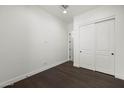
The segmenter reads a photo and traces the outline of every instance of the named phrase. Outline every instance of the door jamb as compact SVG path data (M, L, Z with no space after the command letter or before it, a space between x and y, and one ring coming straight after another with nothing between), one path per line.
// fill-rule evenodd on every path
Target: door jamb
M99 19L89 22L85 23L86 24L79 25L78 29L79 28L78 34L79 32L79 53L78 51L79 55L79 68L80 66L80 29L83 25L84 26L92 24L96 24L96 23L108 20L114 19L114 53L115 51L114 56L114 76L115 78L115 73L116 69L115 71L116 67L115 64L116 66L116 58L115 60L116 56L116 16L114 15L111 16ZM96 71L96 69L92 70L95 71ZM95 60L95 62L96 62L96 61ZM94 66L94 68L95 68L95 67Z

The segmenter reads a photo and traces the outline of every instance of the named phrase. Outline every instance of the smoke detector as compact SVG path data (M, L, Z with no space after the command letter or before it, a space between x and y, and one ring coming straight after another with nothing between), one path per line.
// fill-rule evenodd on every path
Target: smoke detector
M67 12L67 8L70 6L66 5L61 5L61 6L63 9L63 13L66 14Z

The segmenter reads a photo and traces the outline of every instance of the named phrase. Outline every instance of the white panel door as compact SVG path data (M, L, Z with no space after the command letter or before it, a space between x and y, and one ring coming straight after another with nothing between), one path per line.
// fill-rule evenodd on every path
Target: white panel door
M94 43L95 39L95 35L94 24L89 24L91 25L88 25L80 27L80 67L81 67L94 70L95 66L94 68L94 57L95 49L94 51L95 41Z
M96 71L98 71L109 74L114 75L114 19L109 20L103 21L102 21L95 24L96 32L96 56L95 60L96 58L95 63L96 61L95 66Z

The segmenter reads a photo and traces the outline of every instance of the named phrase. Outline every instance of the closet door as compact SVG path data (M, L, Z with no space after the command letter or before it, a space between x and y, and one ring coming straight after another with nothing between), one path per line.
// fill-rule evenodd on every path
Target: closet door
M91 25L88 25L80 27L80 67L81 67L94 70L95 66L94 68L94 58L95 54L94 56L95 51L94 48L95 44L94 40L95 42L95 35L94 24L89 24Z
M95 67L96 71L98 71L109 74L114 75L114 40L115 42L114 37L114 19L110 19L112 20L107 20L99 22L95 24L96 32L96 58Z

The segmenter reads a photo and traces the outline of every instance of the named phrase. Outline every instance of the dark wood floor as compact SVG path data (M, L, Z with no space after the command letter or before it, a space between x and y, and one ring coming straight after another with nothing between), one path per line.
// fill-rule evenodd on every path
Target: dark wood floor
M124 81L122 80L117 79L112 76L89 70L86 69L73 67L72 62L67 62L65 63L60 65L45 71L30 77L20 81L16 83L12 86L7 86L7 88L124 88Z

